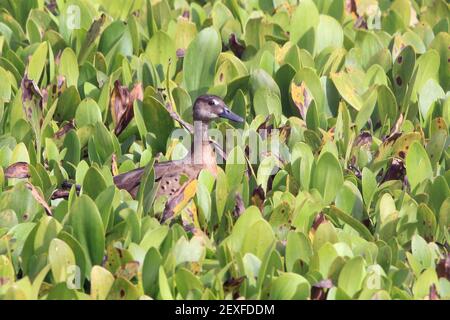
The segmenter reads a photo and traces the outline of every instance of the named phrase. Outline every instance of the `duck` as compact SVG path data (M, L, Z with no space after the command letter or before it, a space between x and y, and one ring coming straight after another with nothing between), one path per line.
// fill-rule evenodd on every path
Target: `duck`
M209 137L208 130L210 122L221 118L233 121L239 123L243 123L244 119L230 110L230 109L220 97L213 95L201 95L195 101L193 105L193 117L194 123L193 130L194 138L190 154L185 159L156 163L154 165L155 183L157 183L156 197L167 196L168 198L165 211L172 211L174 205L178 203L176 199L193 180L197 179L202 170L208 170L213 176L217 176L217 163L216 159L215 148ZM133 198L136 198L145 169L143 167L112 177L117 188L128 191Z

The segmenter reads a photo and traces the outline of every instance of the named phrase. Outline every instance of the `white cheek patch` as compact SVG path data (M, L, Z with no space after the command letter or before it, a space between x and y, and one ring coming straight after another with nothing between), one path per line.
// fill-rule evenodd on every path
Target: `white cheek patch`
M210 112L210 118L218 118L218 115L216 113L212 112Z

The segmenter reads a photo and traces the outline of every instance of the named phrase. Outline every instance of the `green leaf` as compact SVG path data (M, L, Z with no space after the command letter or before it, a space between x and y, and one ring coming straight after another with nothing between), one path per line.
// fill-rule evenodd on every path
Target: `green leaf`
M107 186L102 174L95 166L89 168L85 175L85 177L83 181L83 192L87 195L91 197L91 199L96 199L101 192L106 189Z
M328 203L332 202L335 198L339 189L341 188L344 182L343 176L342 169L338 161L334 155L328 152L324 152L319 158L317 164L314 169L312 179L312 187L317 189L321 194L325 202Z
M427 179L431 179L433 176L433 172L431 164L427 154L420 142L416 141L411 144L407 155L405 163L406 163L406 171L411 188L413 190L423 181Z
M220 37L216 30L210 27L202 30L191 43L187 49L183 64L183 82L192 99L195 100L198 96L207 92L214 80L216 63L220 52L221 52L221 42Z
M79 73L77 57L71 48L66 48L63 52L61 56L60 67L60 75L64 76L68 87L72 86L77 87L78 83Z
M107 297L113 285L114 281L114 276L107 270L102 267L98 266L94 266L91 271L91 295L92 299L97 300L105 300Z
M73 236L80 242L90 266L96 265L100 265L103 259L105 244L105 235L102 220L99 212L94 202L87 195L82 195L80 198L76 199L70 209L68 222L73 230ZM88 270L92 269L88 266Z
M146 55L150 60L155 67L160 77L160 80L164 80L166 76L165 74L168 68L169 63L175 64L177 58L176 53L175 43L169 35L162 31L157 31L151 38L147 45ZM176 69L172 66L170 75L171 79L175 74Z
M56 284L67 281L68 276L70 273L70 268L74 268L76 265L75 257L69 245L67 245L64 241L57 239L53 239L50 243L49 249L49 253L48 257L52 272L53 278Z
M145 90L143 104L139 108L143 120L145 124L145 132L140 132L142 136L145 136L146 132L151 132L151 137L150 141L146 141L151 145L154 152L165 152L167 140L172 133L174 127L173 120L168 112L159 100L156 99L153 95L153 89L149 87Z
M270 299L277 300L305 300L309 298L310 294L311 287L308 281L300 275L292 273L284 273L274 280L271 288L270 295Z
M227 158L227 164L226 162L225 172L227 176L228 190L232 191L237 189L237 188L241 183L247 168L245 156L239 145L231 150Z
M47 42L43 42L38 46L36 50L31 57L29 62L28 73L28 77L29 79L35 81L33 82L39 83L46 63L48 51L48 46Z
M364 258L360 257L355 257L347 262L342 269L339 275L338 284L339 288L343 290L349 297L353 297L361 290L363 281L366 274Z
M419 299L423 299L429 295L430 291L430 289L433 284L437 286L438 284L438 278L436 274L436 271L432 268L428 268L430 269L425 270L417 279L414 284L413 289L414 298Z
M314 50L316 33L315 31L319 23L319 13L315 4L312 0L307 0L301 2L297 7L291 19L290 32L290 40L291 42L299 45L299 47L304 48L312 54L314 53Z
M319 20L316 31L315 40L315 53L317 54L321 52L326 48L331 47L335 49L342 47L344 40L344 33L341 26L338 21L331 17L326 15L320 15ZM309 20L311 19L310 12L308 12L308 17L305 19ZM314 12L313 15L314 18Z
M102 117L101 113L100 108L96 102L92 99L88 98L88 99L82 101L77 108L75 116L75 121L78 128L81 128L88 125L94 125L98 122L102 122Z

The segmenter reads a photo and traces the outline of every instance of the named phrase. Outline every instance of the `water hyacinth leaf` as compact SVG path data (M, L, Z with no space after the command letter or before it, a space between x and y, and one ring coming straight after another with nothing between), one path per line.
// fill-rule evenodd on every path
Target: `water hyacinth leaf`
M160 266L159 271L158 282L160 290L159 295L160 295L160 299L165 300L173 300L173 296L168 282L167 276L164 270L163 266Z
M319 78L313 69L309 68L301 68L297 73L292 81L290 89L291 91L291 97L295 105L304 119L306 118L307 110L313 98L315 102L317 109L321 112L324 106L324 93Z
M177 270L175 277L176 284L179 292L184 298L187 298L189 293L196 290L201 291L203 290L203 286L200 280L193 274L188 270L184 268L181 268Z
M245 235L242 246L241 251L242 254L249 253L253 254L259 258L262 259L264 255L268 249L273 243L275 241L274 236L272 229L268 223L264 220L260 220L252 225L252 229Z
M431 179L433 176L433 172L430 160L424 148L419 142L415 141L411 145L408 153L406 157L406 170L409 182L413 191L416 186L426 179Z
M68 48L63 51L61 56L60 67L60 75L64 77L68 87L72 86L77 87L78 83L79 72L78 67L77 58L75 54L72 49Z
M70 268L74 268L76 265L75 257L69 245L67 245L64 241L57 239L53 239L50 243L48 256L51 267L53 278L56 283L66 282L68 277L70 274Z
M0 277L2 280L2 286L6 285L11 284L15 281L15 273L13 265L9 258L5 255L0 255Z
M384 85L377 86L377 108L379 120L383 122L388 121L393 124L396 119L398 112L398 106L393 92L388 86Z
M439 82L442 87L444 91L448 91L450 87L450 71L448 67L448 62L450 57L450 53L448 49L450 45L450 36L448 32L439 32L430 44L429 46L439 52L440 61L439 70Z
M290 40L291 42L299 45L299 47L304 48L312 54L314 53L316 30L320 20L318 11L316 6L314 2L309 0L303 2L296 8L292 17L290 35Z
M336 207L335 206L331 206L327 213L330 217L337 219L339 219L343 221L355 230L365 239L369 241L373 241L374 237L373 236L367 227L361 222L355 218L347 214Z
M157 31L151 38L147 45L146 54L147 56L155 67L158 73L161 80L165 80L165 73L167 70L169 63L175 63L177 58L176 53L175 43L169 35L162 31ZM168 76L173 77L175 73L175 67L170 69L171 74Z
M301 276L297 274L291 273L284 273L277 278L274 282L271 289L270 295L270 299L277 300L305 300L309 298L311 286L307 280Z
M138 107L142 110L142 116L146 126L145 131L152 133L152 140L147 142L150 143L154 152L163 152L166 148L166 143L168 138L172 133L174 126L172 118L160 101L153 96L151 88L146 88L144 95L144 99L142 106ZM141 132L141 135L145 136L144 132Z
M214 80L216 62L219 55L221 46L220 41L220 37L216 30L212 28L207 28L202 30L191 43L187 49L183 64L184 72L184 83L187 90L193 100L200 95L206 92Z
M342 169L338 161L334 155L328 152L326 152L320 156L318 161L314 169L312 177L312 187L317 189L321 194L325 202L329 203L334 200L339 189L341 188L344 181L343 176Z
M87 195L82 195L81 197L75 200L70 210L68 223L72 226L73 231L73 235L77 241L78 240L82 247L90 266L100 265L103 259L105 243L104 228L100 214L94 202ZM87 269L90 270L91 266Z
M433 268L429 268L423 272L416 280L413 287L413 293L415 298L418 299L423 299L429 295L431 286L434 285L438 285L438 279L436 273L436 272Z
M397 98L397 101L402 102L403 98L406 93L407 87L413 73L416 60L416 56L414 50L411 46L406 46L400 53L396 58L392 69L393 83L394 90Z
M0 150L0 299L76 300L173 299L178 300L305 299L309 300L392 299L448 299L450 295L448 242L450 237L449 137L450 107L448 8L446 1L363 1L325 0L279 1L255 0L250 3L234 0L198 1L148 0L0 0ZM192 122L200 112L217 155L202 154L207 162L199 165L181 162L189 153L194 133ZM206 103L192 111L198 95L217 95L245 122L235 123L222 118L222 110ZM185 183L180 189L170 187L175 183Z
M114 282L114 276L107 270L100 266L94 266L91 271L91 298L95 300L105 300L109 293L111 289Z
M375 174L367 168L363 168L362 173L362 189L364 201L368 207L369 207L372 200L374 194L377 188L377 183Z
M89 196L93 199L96 199L97 197L101 192L101 191L106 189L107 185L105 180L103 177L102 173L95 167L90 167L86 173L83 182L83 193L84 193Z
M158 289L157 285L158 281L159 274L159 268L162 262L162 258L160 254L157 249L151 248L147 253L145 257L142 272L143 285L145 293L151 296L156 296Z
M362 109L363 103L362 97L360 96L355 87L355 83L354 82L349 74L344 72L339 73L331 74L331 78L333 82L340 94L352 107L358 111Z
M313 248L315 252L319 251L321 248L329 244L333 244L337 242L338 242L338 240L335 227L329 221L325 221L319 225L315 231L313 235L314 235L313 242Z
M422 116L425 120L427 118L429 113L432 108L433 104L440 99L445 99L445 93L436 81L430 78L422 87L418 93L419 97L419 109Z
M363 203L362 196L357 187L352 183L348 181L345 181L342 187L337 194L335 204L336 202L336 207L348 214L361 221L363 217Z
M18 221L21 223L24 222L33 221L34 217L42 210L33 196L30 189L26 187L26 183L25 182L19 183L12 189L6 192L3 192L0 196L0 211L7 209L12 209L16 213Z
M317 26L315 40L315 52L318 53L322 52L326 48L331 47L335 49L342 47L344 39L344 34L341 26L338 21L331 17L326 15L319 15L319 22ZM308 20L312 18L309 15Z
M231 191L236 189L240 184L244 176L247 167L246 162L245 156L240 147L235 147L230 153L227 158L226 169L225 167L225 172L227 176L228 188Z
M248 208L244 211L236 222L235 227L234 225L233 231L230 235L226 240L232 250L236 252L240 251L242 247L244 239L248 230L246 229L250 229L253 224L260 220L261 214L258 208L254 206Z
M255 111L255 114L268 116L271 115L275 118L277 124L281 119L282 110L281 106L281 102L279 96L273 92L267 89L259 88L255 93L253 102L253 106Z
M45 67L48 53L48 45L46 42L42 42L44 43L41 43L33 54L30 59L28 70L28 75L29 79L37 83L39 83L40 80Z
M421 91L423 87L429 80L434 80L438 83L439 78L439 74L440 58L438 52L434 50L429 50L418 58L416 63L417 71L416 82L415 80L414 89L412 94L413 100L418 92Z
M304 143L299 143L295 145L292 154L292 170L297 181L299 183L303 190L309 190L311 177L312 168L314 161L314 156L310 147L310 146Z
M358 114L356 117L355 122L356 126L361 129L364 128L364 127L371 117L375 107L377 100L377 91L374 87L370 89L363 95L363 101L364 101Z
M286 267L288 272L293 272L295 267L303 262L308 263L312 254L312 247L310 242L308 238L302 233L294 232L290 231L287 237L286 252Z
M361 290L362 284L366 274L365 263L362 257L356 257L346 262L344 266L339 275L338 284L339 288L343 290L348 296L353 297L357 292Z
M81 128L88 125L94 125L98 122L102 122L102 117L100 108L96 102L89 98L82 101L78 106L76 110L75 118L75 122L78 128Z
M139 291L137 287L128 280L122 277L116 278L110 290L108 295L107 300L137 300L139 297Z

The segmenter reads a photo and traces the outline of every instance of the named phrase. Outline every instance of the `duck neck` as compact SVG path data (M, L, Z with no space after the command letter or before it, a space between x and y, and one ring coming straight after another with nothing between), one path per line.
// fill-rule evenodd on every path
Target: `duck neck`
M207 169L211 171L215 171L217 165L215 157L214 149L211 145L209 140L208 127L208 123L200 121L194 121L194 137L193 160L194 165L200 165Z
M209 143L208 127L208 123L201 121L196 120L198 121L194 121L194 142L195 144L200 143Z

